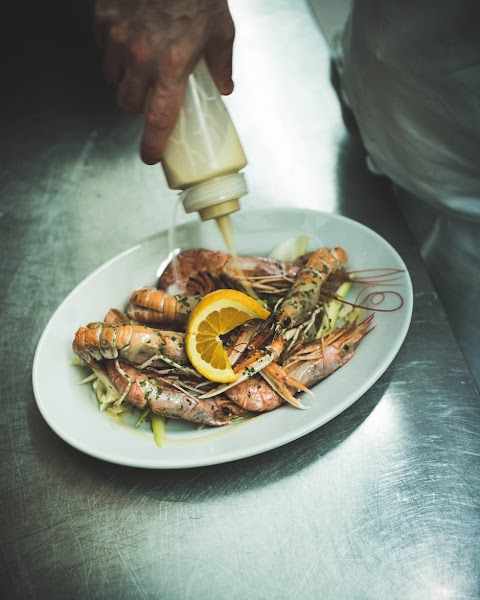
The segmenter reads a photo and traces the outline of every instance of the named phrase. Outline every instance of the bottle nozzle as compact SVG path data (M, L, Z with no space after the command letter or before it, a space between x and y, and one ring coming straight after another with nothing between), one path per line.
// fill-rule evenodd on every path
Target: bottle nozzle
M239 210L240 208L239 199L230 199L213 205L202 208L198 210L201 220L203 221L215 218L218 222L219 217L220 218L226 217L230 214Z

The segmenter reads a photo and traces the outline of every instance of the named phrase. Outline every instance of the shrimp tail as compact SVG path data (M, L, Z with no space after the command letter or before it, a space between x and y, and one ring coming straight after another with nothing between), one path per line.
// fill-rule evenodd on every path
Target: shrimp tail
M130 297L130 301L127 311L127 315L131 318L139 322L165 326L171 326L176 325L181 327L185 326L193 309L201 299L201 296L170 295L159 289L152 287L143 287L133 292Z

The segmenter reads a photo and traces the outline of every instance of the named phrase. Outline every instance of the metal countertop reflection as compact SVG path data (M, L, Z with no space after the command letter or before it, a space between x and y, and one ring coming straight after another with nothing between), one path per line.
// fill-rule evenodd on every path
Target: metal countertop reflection
M142 122L123 115L115 107L115 91L102 83L100 55L88 36L61 37L34 27L32 32L6 32L0 43L7 59L2 105L0 230L2 418L0 428L1 472L0 587L5 598L155 598L256 599L379 598L480 598L480 403L478 394L388 182L367 172L361 146L345 132L335 94L330 86L328 50L306 1L247 0L231 4L237 27L234 70L236 90L226 101L249 159L247 174L250 191L242 206L300 207L342 214L367 225L389 241L404 259L412 278L415 295L414 315L408 336L390 368L360 400L328 424L295 442L255 457L216 466L186 470L150 471L108 464L77 452L57 437L43 420L34 401L31 380L32 360L40 335L57 306L86 275L110 258L169 224L175 195L167 188L160 168L142 165L138 153Z

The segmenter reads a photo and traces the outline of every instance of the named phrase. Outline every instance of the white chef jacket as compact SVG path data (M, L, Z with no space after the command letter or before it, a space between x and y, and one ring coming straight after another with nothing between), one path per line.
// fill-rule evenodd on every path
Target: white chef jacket
M354 114L368 157L367 162L372 171L389 177L400 190L400 203L418 243L458 340L477 382L480 387L480 185L480 0L359 0L353 2L349 16L341 34L334 39L332 52L340 75L343 100Z

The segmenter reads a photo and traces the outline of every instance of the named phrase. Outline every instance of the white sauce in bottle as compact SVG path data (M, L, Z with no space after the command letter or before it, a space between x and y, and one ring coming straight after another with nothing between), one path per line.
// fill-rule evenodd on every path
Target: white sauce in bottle
M232 120L212 79L205 61L201 60L189 78L181 111L175 127L170 137L163 156L162 163L168 184L171 189L185 190L199 183L221 176L236 173L246 166L247 161Z

